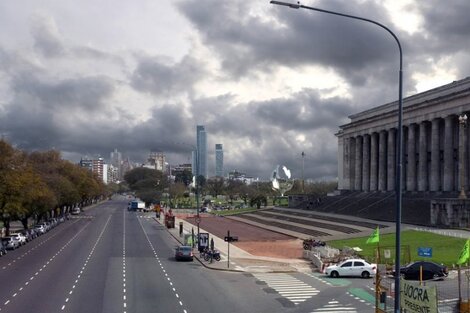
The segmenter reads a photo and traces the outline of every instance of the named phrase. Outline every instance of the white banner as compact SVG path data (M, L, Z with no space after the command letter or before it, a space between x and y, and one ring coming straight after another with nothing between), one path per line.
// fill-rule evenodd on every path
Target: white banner
M400 283L401 295L401 308L404 313L437 313L437 292L435 286L421 286L416 282L411 282L407 281L402 278Z

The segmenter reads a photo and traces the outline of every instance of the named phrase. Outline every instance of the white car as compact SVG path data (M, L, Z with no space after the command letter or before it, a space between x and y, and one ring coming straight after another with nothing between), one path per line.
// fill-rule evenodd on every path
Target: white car
M19 233L12 233L10 236L17 239L20 245L25 245L27 243L27 239L26 238L23 234Z
M334 278L342 276L355 276L364 278L368 278L376 275L377 269L377 264L371 264L366 261L362 259L349 259L335 265L328 266L325 270L325 274Z

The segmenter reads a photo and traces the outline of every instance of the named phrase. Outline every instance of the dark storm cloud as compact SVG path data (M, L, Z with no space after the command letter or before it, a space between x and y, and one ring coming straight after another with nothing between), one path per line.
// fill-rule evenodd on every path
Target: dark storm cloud
M421 60L428 60L428 62L421 62L430 69L434 65L430 62L436 62L441 60L450 61L449 66L452 66L458 74L459 78L470 77L470 68L467 54L470 48L470 42L468 39L468 31L470 28L470 20L467 15L470 10L470 2L466 0L458 0L452 1L451 5L443 2L433 0L420 2L417 9L423 17L423 28L426 33L426 37L420 37L419 41L415 42L415 52L417 57L419 56Z
M171 64L166 60L161 59L154 57L145 56L138 59L138 64L131 78L131 85L137 90L150 93L159 96L169 96L187 91L191 89L193 84L201 78L204 73L202 63L194 59L190 56L186 56L178 64Z
M106 99L112 95L114 89L112 81L105 77L84 77L73 79L65 79L61 81L49 81L44 77L38 77L34 75L27 75L23 74L14 78L12 82L12 88L18 96L25 97L33 101L37 100L42 107L53 110L62 109L79 110L83 109L93 111L102 108Z
M392 37L376 26L365 23L304 10L292 10L268 4L270 11L283 26L279 27L273 22L268 22L250 14L249 2L222 2L214 0L199 1L189 0L180 3L179 8L199 30L206 44L216 49L223 62L224 67L235 76L246 73L251 68L261 68L265 70L274 65L298 66L316 64L331 67L342 74L352 85L360 86L365 84L368 76L375 74L376 81L381 76L393 75L381 70L397 63L397 49ZM380 20L385 24L392 24L387 16L383 14L384 10L371 1L360 2L329 1L324 4L324 8L360 15L366 14ZM213 14L216 7L218 14Z

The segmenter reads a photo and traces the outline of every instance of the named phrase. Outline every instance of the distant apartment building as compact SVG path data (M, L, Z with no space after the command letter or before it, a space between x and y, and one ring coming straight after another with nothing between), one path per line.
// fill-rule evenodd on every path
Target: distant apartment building
M133 169L133 167L128 157L122 162L121 167L121 177L124 178L125 174L129 171Z
M148 157L146 167L155 169L164 172L166 172L166 158L164 153L160 152L151 152Z
M207 178L208 177L207 164L207 134L205 128L205 126L201 125L197 125L196 129L197 131L196 137L197 141L196 150L197 148L198 170L197 168L199 175L202 175Z
M105 166L104 159L102 158L92 159L86 158L82 158L80 161L79 165L83 168L89 169L92 173L96 173L99 178L103 180L103 182L107 183L107 169Z
M224 176L223 165L224 160L223 145L221 144L215 144L215 162L216 160L215 169L215 176L222 177Z
M228 179L231 180L236 180L241 181L248 185L249 185L257 181L257 179L253 177L249 176L244 173L240 172L236 170L232 170L234 171L229 172Z
M119 183L120 180L118 168L111 164L109 164L107 168L107 182L110 183Z
M180 164L171 168L171 174L172 176L176 176L181 173L185 171L187 171L192 172L192 164Z

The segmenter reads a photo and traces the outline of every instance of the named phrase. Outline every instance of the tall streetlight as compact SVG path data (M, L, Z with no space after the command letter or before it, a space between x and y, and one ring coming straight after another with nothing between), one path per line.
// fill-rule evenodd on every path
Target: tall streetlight
M467 198L465 192L465 132L467 120L468 118L466 114L463 114L458 117L460 128L460 142L459 147L460 153L459 158L460 162L460 190L459 199L465 199Z
M402 71L403 57L402 48L399 40L395 34L388 28L384 25L378 22L369 19L347 14L340 13L299 4L300 3L295 4L278 1L270 1L270 3L278 5L285 6L295 9L306 9L334 15L359 20L377 25L388 32L395 40L398 46L399 52L399 77L398 100L398 114L397 145L396 172L395 190L396 194L396 234L395 247L396 251L395 264L395 290L394 312L399 313L400 311L400 276L397 274L400 272L401 244L401 221L402 199L402 181L403 139L403 132L402 128L403 120L403 107L402 88L403 84Z
M303 194L305 193L304 188L304 160L305 154L303 150L301 154L302 158L302 183L301 187L302 193Z
M197 214L196 221L197 227L198 251L200 248L199 242L200 226L200 220L199 189L199 183L198 179L199 175L199 155L197 147L191 144L181 142L177 142L175 143L180 144L188 146L192 148L194 153L195 153L195 163L196 168L195 179L196 199L196 210Z

